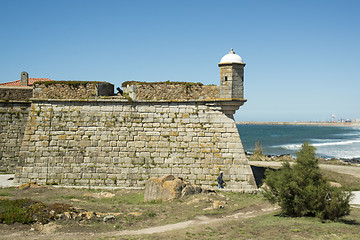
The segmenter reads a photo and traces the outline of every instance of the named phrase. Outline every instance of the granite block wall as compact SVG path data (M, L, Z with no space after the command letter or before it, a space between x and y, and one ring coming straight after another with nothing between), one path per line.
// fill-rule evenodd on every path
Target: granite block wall
M22 141L24 133L30 106L32 104L29 102L0 102L0 172L13 173L19 164L19 156L20 148Z
M19 184L31 181L35 181L41 184L53 184L77 186L143 187L146 180L151 177L171 174L181 177L193 183L208 187L217 187L216 179L220 170L225 172L224 177L229 189L241 191L253 191L256 187L251 169L247 162L235 122L224 113L221 105L204 101L157 101L129 102L125 100L102 100L73 101L49 100L33 100L30 111L20 151L20 158L23 164L16 173L16 182Z

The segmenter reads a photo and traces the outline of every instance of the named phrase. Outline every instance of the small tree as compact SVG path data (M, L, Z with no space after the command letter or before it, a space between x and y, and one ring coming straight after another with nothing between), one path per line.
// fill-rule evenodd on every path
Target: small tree
M297 217L304 216L315 216L324 219L335 220L350 213L350 207L349 202L351 197L351 193L344 192L331 186L326 182L321 173L315 155L315 147L311 146L307 143L304 143L301 150L296 153L297 158L295 163L292 168L288 162L284 163L282 167L279 171L267 171L265 181L267 186L264 191L264 195L270 202L279 204L284 215Z

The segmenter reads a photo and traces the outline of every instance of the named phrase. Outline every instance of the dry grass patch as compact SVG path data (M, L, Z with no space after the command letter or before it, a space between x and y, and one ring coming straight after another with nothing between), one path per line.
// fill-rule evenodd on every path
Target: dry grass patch
M251 206L256 207L266 202L261 197L256 195L226 192L193 195L180 200L165 202L160 201L144 202L144 190L100 190L78 189L61 188L48 186L41 188L31 188L23 190L14 188L0 189L0 195L7 196L12 200L17 199L27 198L42 202L47 205L58 203L67 204L78 210L77 215L71 214L71 219L64 217L54 221L62 227L55 231L78 233L79 232L94 233L118 230L123 230L138 229L155 226L159 226L188 220L200 215L206 215L212 217L218 217L222 215L230 214L244 208ZM97 217L91 219L87 219L78 215L82 212L94 212ZM104 222L104 217L114 215L114 219ZM214 208L215 203L221 203L224 208ZM101 198L95 197L100 195L109 196ZM0 224L0 230L6 228ZM108 192L108 194L100 193L103 191Z

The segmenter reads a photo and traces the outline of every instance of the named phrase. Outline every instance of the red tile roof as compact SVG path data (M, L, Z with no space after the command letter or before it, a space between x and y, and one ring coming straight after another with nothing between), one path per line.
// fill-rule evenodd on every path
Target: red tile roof
M29 78L28 81L28 86L32 86L35 82L54 81L48 78ZM16 81L4 83L0 83L0 86L20 86L20 87L24 85L21 85L21 80L16 80Z

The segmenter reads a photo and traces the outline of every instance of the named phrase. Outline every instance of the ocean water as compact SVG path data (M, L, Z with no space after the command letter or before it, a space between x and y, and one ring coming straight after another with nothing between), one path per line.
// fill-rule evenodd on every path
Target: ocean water
M292 154L294 157L296 152L300 149L303 142L310 142L316 149L317 157L347 159L353 159L360 160L360 127L343 127L321 126L289 125L237 125L245 151L249 152L253 152L256 142L259 141L263 148L264 154L273 155Z

